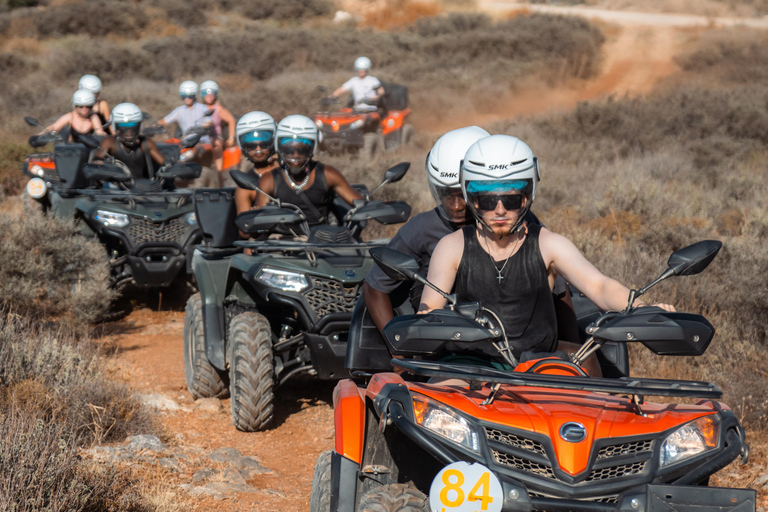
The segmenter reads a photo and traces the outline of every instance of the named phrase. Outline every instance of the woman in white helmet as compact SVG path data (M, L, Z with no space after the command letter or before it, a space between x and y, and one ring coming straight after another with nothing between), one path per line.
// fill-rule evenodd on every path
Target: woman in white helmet
M556 350L572 350L572 344L559 341L551 290L556 276L561 275L603 310L620 310L625 308L630 291L618 282L600 273L568 239L543 227L524 221L524 216L530 209L536 195L539 172L538 161L524 141L507 135L494 135L480 140L471 146L464 157L460 178L462 191L476 222L442 239L435 250L427 279L442 290L454 290L461 302L480 301L499 316L516 358L524 360L536 357L535 353L550 353ZM431 289L425 287L419 309L425 311L444 307L446 300ZM591 375L599 375L599 368L594 357L587 369ZM658 304L666 309L674 310L670 305Z
M200 93L206 108L213 111L209 118L212 124L215 134L212 141L215 164L218 172L222 174L223 168L223 150L225 146L223 137L222 122L227 125L229 133L226 142L226 148L235 145L235 118L231 113L218 102L218 98L219 86L214 80L206 80L200 86Z
M272 116L264 112L254 111L243 115L236 124L235 132L238 146L243 154L239 171L251 173L261 176L279 167L277 160L274 154L274 142L277 125ZM256 201L258 192L238 187L235 193L235 201L238 213L250 209ZM223 186L229 186L230 177Z
M348 93L352 93L354 103L353 108L357 110L373 111L377 110L377 103L380 97L384 95L384 90L379 80L368 74L372 63L368 57L362 56L355 60L354 67L358 74L350 79L332 93L332 97L339 97L344 94Z
M153 140L140 134L143 117L143 112L134 103L121 103L114 108L111 114L111 127L114 135L109 135L101 141L101 150L125 164L135 179L154 178L155 171L164 164L164 159Z
M106 135L99 117L92 110L96 100L94 95L90 91L84 90L77 90L72 97L72 111L63 115L56 121L44 129L42 133L51 132L59 132L68 126L70 130L69 141L78 142L78 135L94 134L99 135Z
M102 82L97 76L90 74L86 74L81 77L78 83L78 89L90 91L94 94L96 101L93 107L93 113L99 116L100 119L103 126L107 127L110 113L109 105L107 101L99 98L102 87Z
M314 122L306 116L298 115L290 115L283 119L277 126L275 137L275 147L278 157L279 167L261 176L260 187L266 193L285 202L295 205L302 209L310 226L328 223L330 211L334 196L338 195L351 206L355 199L362 199L361 195L351 186L340 172L332 166L313 160L318 144L319 132ZM257 194L254 206L258 208L265 206L268 200L263 194Z

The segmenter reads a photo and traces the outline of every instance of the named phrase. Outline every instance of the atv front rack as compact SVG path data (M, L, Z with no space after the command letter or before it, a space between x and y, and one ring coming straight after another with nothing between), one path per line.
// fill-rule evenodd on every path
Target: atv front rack
M624 377L616 379L580 377L504 371L491 368L474 366L399 359L392 359L391 364L419 376L459 379L474 383L503 384L517 386L564 389L606 393L619 395L682 397L693 397L717 399L722 398L722 391L716 384L696 381L638 378Z
M321 251L325 250L344 249L356 249L365 250L373 248L386 246L389 241L388 239L376 240L368 242L342 243L323 243L288 240L274 240L252 241L240 240L233 243L234 246L247 248L257 252L272 252L276 251L291 252Z

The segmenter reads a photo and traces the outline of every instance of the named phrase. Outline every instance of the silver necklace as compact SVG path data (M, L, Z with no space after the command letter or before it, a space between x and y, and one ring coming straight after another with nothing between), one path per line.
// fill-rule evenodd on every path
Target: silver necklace
M498 268L494 259L491 253L490 246L488 240L486 240L486 246L488 250L488 254L491 261L494 269L497 273L497 279L500 286L504 278L502 275L502 273L512 255L513 255L516 249L515 246L505 260L503 265L502 265L501 269ZM514 243L517 244L519 240Z
M283 167L284 174L289 185L295 190L301 190L308 182L310 175L307 171L305 178L300 184L296 184L292 179L288 171Z

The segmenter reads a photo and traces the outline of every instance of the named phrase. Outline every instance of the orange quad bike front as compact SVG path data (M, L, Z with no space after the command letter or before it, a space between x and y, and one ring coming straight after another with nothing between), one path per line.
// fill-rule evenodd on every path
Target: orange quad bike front
M329 153L358 152L364 158L371 158L390 150L411 143L415 135L414 127L409 123L411 110L408 106L408 89L398 84L384 84L385 94L377 106L377 110L361 110L350 108L338 108L339 101L335 98L321 98L321 110L312 117L323 136L318 148Z
M419 511L460 512L539 511L570 512L755 511L755 490L708 487L709 477L740 456L745 464L749 453L744 431L730 407L718 401L723 392L713 383L632 377L598 378L586 376L581 364L593 353L616 344L641 343L658 355L703 355L714 335L714 327L701 315L645 307L601 314L587 329L589 338L569 361L549 356L517 364L515 357L505 357L507 369L443 361L444 356L472 349L487 352L509 350L492 314L477 304L455 304L449 309L396 317L385 327L381 350L407 359L360 357L374 345L372 338L350 336L347 358L354 380L342 380L334 390L335 448L317 459L309 511ZM645 289L632 292L630 303L662 278L700 272L719 251L720 242L705 241L674 253L668 271ZM374 249L372 255L383 268L397 269L402 277L424 279L413 272L418 263L388 249ZM697 397L697 403L655 403L644 399L650 396L664 397L667 402ZM364 361L357 369L349 362ZM402 375L390 371L393 364Z

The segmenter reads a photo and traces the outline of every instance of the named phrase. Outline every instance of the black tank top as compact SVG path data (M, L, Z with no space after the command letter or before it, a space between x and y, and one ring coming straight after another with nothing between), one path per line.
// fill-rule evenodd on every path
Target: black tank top
M312 185L298 194L287 182L282 168L278 167L272 171L274 186L273 196L276 198L299 207L305 214L310 227L328 222L328 215L333 199L333 192L328 188L323 163L313 161L315 176ZM308 204L309 202L314 206L314 211Z
M542 226L528 223L528 232L520 248L507 262L501 273L503 279L500 283L489 254L481 247L476 234L476 226L467 226L462 229L464 237L464 252L458 269L455 290L460 302L478 302L498 315L504 326L510 344L517 358L524 351L551 352L555 350L557 342L557 322L552 294L548 281L546 268L539 247L539 234ZM505 261L498 261L495 268L500 270Z
M150 178L154 176L154 168L144 136L139 136L140 143L133 151L128 151L123 144L116 139L114 150L114 157L126 165L135 179Z

